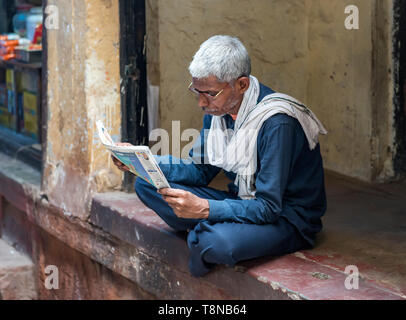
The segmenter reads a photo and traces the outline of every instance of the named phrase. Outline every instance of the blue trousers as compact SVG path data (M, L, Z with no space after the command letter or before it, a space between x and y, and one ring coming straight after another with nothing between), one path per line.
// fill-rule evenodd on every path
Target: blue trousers
M223 264L233 267L237 262L269 255L276 256L294 252L308 246L307 243L293 225L288 222L284 217L279 218L276 223L263 225L228 222L216 223L211 223L205 219L187 219L177 217L171 208L153 186L138 177L135 184L135 191L142 202L158 214L169 226L178 231L190 230L187 237L187 243L190 250L189 267L191 274L196 277L202 276L209 272L216 264ZM227 198L237 198L230 193L207 187L193 187L174 183L170 183L171 187L188 191L202 198L208 199L223 200Z

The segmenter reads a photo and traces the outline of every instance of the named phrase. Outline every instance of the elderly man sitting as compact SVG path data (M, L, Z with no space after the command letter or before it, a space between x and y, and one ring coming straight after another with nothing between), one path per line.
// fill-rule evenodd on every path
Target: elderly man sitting
M189 67L192 80L189 89L198 96L198 104L205 113L200 138L190 152L192 163L188 164L176 160L171 156L157 156L161 168L172 187L158 190L141 179L136 180L135 189L140 199L153 210L170 226L176 230L189 231L187 241L190 252L189 266L192 276L203 276L216 264L234 265L240 261L270 255L282 255L314 246L315 236L322 228L321 218L326 211L326 202L322 161L317 135L327 133L314 114L305 106L290 96L275 92L259 82L250 72L250 58L243 44L236 38L218 35L210 38L201 45ZM227 177L231 179L228 192L216 190L207 186L222 169ZM123 165L115 161L119 168L126 170Z

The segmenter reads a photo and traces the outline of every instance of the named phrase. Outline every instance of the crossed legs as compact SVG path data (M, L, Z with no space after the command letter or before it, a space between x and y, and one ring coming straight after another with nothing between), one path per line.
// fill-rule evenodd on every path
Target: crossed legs
M191 274L197 277L205 275L216 264L224 264L233 267L237 262L269 255L281 255L297 251L306 246L306 242L300 235L293 225L283 218L278 219L277 223L263 225L236 223L232 222L212 223L204 219L186 219L177 217L155 188L138 177L135 184L135 191L143 203L157 213L169 226L178 231L190 230L187 239L188 246L190 250L189 267ZM209 199L222 200L235 197L228 193L207 187L192 187L174 183L170 183L171 187L189 191L202 198Z

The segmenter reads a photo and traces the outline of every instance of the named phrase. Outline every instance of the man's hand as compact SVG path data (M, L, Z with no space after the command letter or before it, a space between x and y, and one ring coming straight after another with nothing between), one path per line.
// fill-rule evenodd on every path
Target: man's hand
M199 197L190 192L184 190L178 189L167 188L163 188L158 190L158 191L173 210L176 215L181 218L198 219L207 219L209 215L209 204L208 200Z
M118 169L124 172L129 171L129 168L116 158L113 156L111 156L112 160L114 164L115 165L116 165ZM114 145L119 146L132 146L132 144L128 143L117 143Z

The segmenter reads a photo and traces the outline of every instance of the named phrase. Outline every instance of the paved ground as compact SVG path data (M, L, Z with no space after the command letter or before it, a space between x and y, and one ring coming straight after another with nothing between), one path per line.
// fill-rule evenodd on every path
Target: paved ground
M15 249L3 240L0 238L0 300L29 300L37 298L35 287L34 272L34 266L30 259L16 251Z
M356 265L362 279L378 287L406 298L406 181L386 184L370 184L343 177L330 173L326 173L326 186L328 201L328 210L323 219L324 229L320 235L315 249L301 252L302 258L313 261L320 265L343 272L348 265ZM225 179L219 179L212 184L213 187L224 188Z
M310 252L304 252L306 256L326 265L344 270L346 265L352 264L358 267L361 275L382 287L387 288L391 291L406 296L406 185L405 181L390 184L378 185L371 185L329 174L326 178L326 184L328 199L328 210L323 220L325 227L319 238L318 246Z

